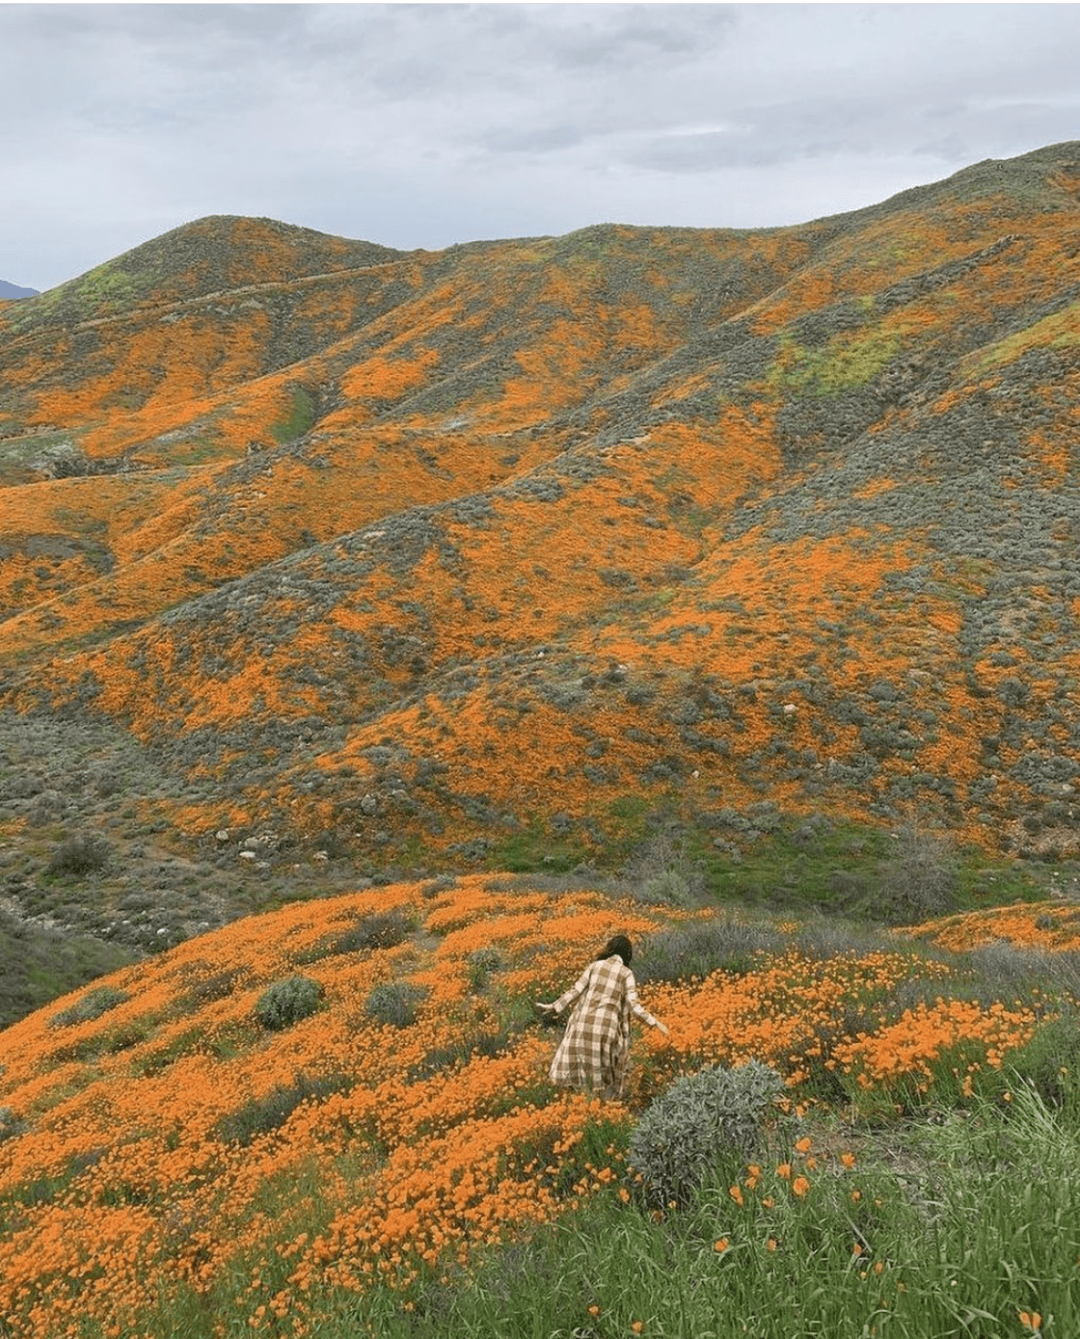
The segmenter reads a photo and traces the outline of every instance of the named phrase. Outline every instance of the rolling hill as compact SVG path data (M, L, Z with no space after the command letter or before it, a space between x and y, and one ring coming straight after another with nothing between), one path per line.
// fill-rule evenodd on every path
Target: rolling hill
M184 226L45 294L0 308L0 660L4 733L23 779L4 797L0 823L8 845L136 819L163 860L247 859L263 865L341 854L373 878L410 871L625 860L664 813L702 832L714 859L733 857L779 814L893 826L912 813L988 850L1064 859L1080 850L1074 795L1080 760L1080 499L1077 470L1080 390L1080 145L1062 144L1010 161L988 161L870 208L793 227L747 231L596 226L573 234L402 253L261 219L214 217ZM32 741L60 733L74 763L59 776ZM101 749L111 757L113 808L100 804Z

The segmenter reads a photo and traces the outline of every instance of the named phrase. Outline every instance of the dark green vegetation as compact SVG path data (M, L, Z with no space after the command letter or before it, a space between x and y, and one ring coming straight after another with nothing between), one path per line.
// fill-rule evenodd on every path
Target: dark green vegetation
M61 927L53 928L26 922L0 906L0 1028L46 1005L52 1000L128 963L132 956L122 948Z

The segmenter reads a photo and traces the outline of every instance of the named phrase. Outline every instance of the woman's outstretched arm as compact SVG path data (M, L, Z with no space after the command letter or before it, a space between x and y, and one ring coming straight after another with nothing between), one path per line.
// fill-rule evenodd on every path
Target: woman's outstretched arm
M561 1013L563 1009L577 1000L587 988L593 965L591 964L581 975L572 987L562 994L553 1003L536 1002L536 1008L543 1012Z

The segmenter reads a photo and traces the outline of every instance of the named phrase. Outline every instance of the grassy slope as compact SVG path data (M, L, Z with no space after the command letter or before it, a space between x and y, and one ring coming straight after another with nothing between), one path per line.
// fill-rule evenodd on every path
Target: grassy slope
M589 1325L592 1305L605 1315L597 1334L627 1334L634 1319L669 1337L688 1334L672 1304L724 1323L749 1306L759 1334L781 1334L796 1294L820 1333L865 1321L873 1301L856 1284L860 1241L895 1314L893 1335L945 1335L943 1307L982 1308L976 1335L1017 1335L1019 1311L1039 1311L1067 1335L1077 1279L1075 1133L1038 1104L1061 1099L1060 1067L1076 1059L1075 1023L1053 1021L1076 982L1076 906L1054 903L986 912L892 937L742 915L677 912L580 885L544 890L528 879L476 877L396 886L288 907L193 940L40 1011L3 1033L0 1081L0 1313L13 1339L126 1333L206 1339L242 1328L270 1334L495 1334L534 1305L538 1324ZM753 1056L786 1076L786 1101L770 1115L756 1170L720 1152L707 1198L687 1214L653 1214L625 1157L635 1115L680 1073ZM671 1027L670 1044L651 1033L635 1042L637 1064L625 1103L601 1107L551 1089L543 1078L556 1035L533 1022L530 1001L558 993L615 924L634 935L644 1003ZM258 1022L267 990L299 974L312 983L314 1011L275 1031ZM1014 1059L1042 1088L1015 1123L1002 1125ZM618 1241L635 1257L668 1259L663 1274L604 1268ZM712 1278L729 1246L748 1273L736 1305L734 1276ZM1046 1182L1024 1191L1025 1157L1038 1155ZM912 1227L935 1204L935 1243ZM1049 1215L1058 1231L1025 1235Z

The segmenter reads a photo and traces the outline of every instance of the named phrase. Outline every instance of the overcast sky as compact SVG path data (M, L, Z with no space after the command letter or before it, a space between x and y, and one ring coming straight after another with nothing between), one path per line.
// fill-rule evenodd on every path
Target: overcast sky
M178 225L208 214L257 215L401 248L437 249L463 240L562 233L597 222L743 227L793 223L862 206L986 158L1008 157L1080 135L1080 4L540 4L80 5L0 3L0 279L45 290Z

